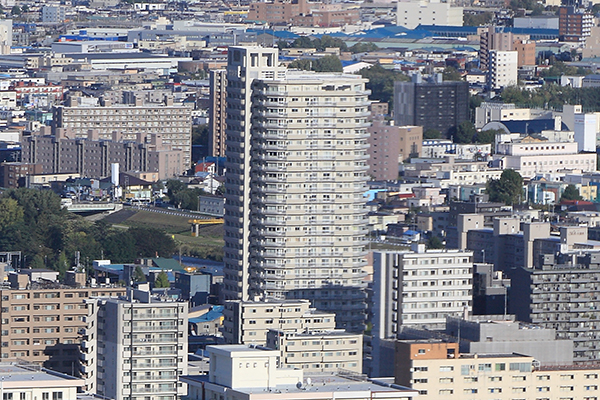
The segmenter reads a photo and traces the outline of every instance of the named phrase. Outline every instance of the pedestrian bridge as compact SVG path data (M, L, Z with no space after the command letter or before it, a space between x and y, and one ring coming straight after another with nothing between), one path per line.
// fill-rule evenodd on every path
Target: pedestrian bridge
M67 206L67 210L74 213L86 213L84 214L101 213L105 212L112 213L121 210L123 207L123 205L118 203L74 203Z

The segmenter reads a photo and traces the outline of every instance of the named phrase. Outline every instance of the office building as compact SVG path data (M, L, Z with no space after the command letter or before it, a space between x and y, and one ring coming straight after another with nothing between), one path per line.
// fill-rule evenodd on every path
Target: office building
M209 110L210 116L208 151L209 155L217 157L225 157L226 124L227 96L227 70L210 70L210 106Z
M338 327L363 331L365 314L364 273L362 269L365 265L366 201L363 197L367 182L368 95L363 78L351 75L285 71L277 66L277 49L253 47L230 47L228 65L227 142L224 271L224 299L254 300L259 298L290 299L309 299L317 309L336 312Z
M306 372L336 372L340 369L362 374L363 350L363 335L348 333L342 330L319 331L313 332L287 332L282 330L270 329L267 335L267 347L281 352L280 365L287 368L301 369Z
M83 341L81 348L81 373L86 382L86 390L111 399L120 400L129 399L176 400L187 393L187 387L178 380L182 376L187 375L188 362L187 357L188 304L154 296L146 291L129 289L128 297L121 299L90 299L88 303L88 314L85 319L86 325L82 331Z
M432 81L423 81L420 75L415 75L412 82L403 82L395 81L394 86L394 110L395 126L422 126L424 131L434 129L449 137L454 129L462 122L469 119L468 98L468 83L463 81L450 81L444 82L441 74L436 74Z
M414 29L420 25L463 26L463 7L454 6L450 1L430 0L400 0L397 5L397 25L410 29Z
M516 353L530 355L540 362L542 366L563 365L573 365L573 341L569 339L557 339L555 329L535 324L531 324L515 321L515 315L470 315L467 319L456 317L447 317L445 333L460 343L460 353L497 354Z
M36 367L26 363L20 362L9 363L5 362L0 362L0 371L2 371L0 389L3 399L12 400L26 400L47 399L60 400L77 399L79 390L83 385L83 381L74 377L43 368Z
M399 173L399 164L411 158L419 157L421 153L423 132L422 127L414 126L401 126L388 125L383 119L374 119L369 130L370 136L368 140L369 146L368 152L370 157L368 162L369 168L369 174L373 180L397 180Z
M111 164L118 163L121 169L128 172L151 172L156 173L156 179L167 179L181 175L187 170L186 159L190 156L181 149L173 149L171 144L160 133L144 135L139 134L136 140L126 140L117 132L112 132L109 139L100 137L98 130L89 130L86 135L80 134L76 138L74 130L69 129L57 129L55 135L49 135L49 129L43 127L42 130L22 139L22 160L26 163L39 165L41 169L40 174L78 173L82 176L100 178L109 176L111 171Z
M69 128L77 138L86 138L90 129L98 132L98 139L111 140L115 131L124 140L141 143L145 137L155 134L161 134L163 144L170 145L173 150L181 150L183 154L183 164L187 169L191 164L191 110L190 106L173 105L171 98L165 98L165 104L142 105L140 100L137 105L115 105L95 106L59 106L53 108L53 128Z
M491 50L489 53L488 85L491 89L499 90L509 86L513 86L517 84L518 56L518 51L507 51Z
M484 353L458 354L457 343L449 343L432 340L398 341L396 349L396 384L408 385L419 392L419 399L492 399L592 399L596 396L598 388L597 382L599 370L596 364L585 367L570 365L541 366L532 356L515 353L495 354Z
M576 256L576 252L556 258L552 255L541 256L542 264L539 268L517 268L512 275L513 289L511 293L510 310L522 321L537 323L545 327L556 329L557 337L574 340L574 362L579 363L597 362L600 358L600 334L598 334L600 314L598 308L600 269L600 255L595 251Z
M275 329L287 332L329 331L335 329L335 314L320 312L310 307L309 300L291 300L282 302L272 301L260 302L226 301L224 312L224 327L223 336L228 344L251 344L263 346L267 344L267 334L270 329Z
M594 26L594 16L586 11L585 9L580 9L574 6L561 6L559 9L559 36L561 41L570 42L584 42L591 34L592 27Z
M351 400L371 400L377 398L384 398L390 400L410 400L417 396L417 392L406 387L392 386L388 380L371 380L359 374L349 372L305 374L303 370L278 367L279 351L240 345L224 345L220 346L206 346L210 359L209 375L186 376L181 379L190 387L188 395L191 400L207 400L217 398L228 400L280 399L293 400L309 399L322 400L328 399Z
M79 330L85 326L84 318L87 314L86 304L82 301L92 296L116 297L125 293L124 288L111 286L99 287L85 287L85 274L69 272L73 285L64 285L56 282L58 272L45 270L21 270L21 273L9 273L10 288L3 288L0 292L1 320L0 341L2 345L1 357L2 361L19 359L57 371L77 376L78 371L80 335Z

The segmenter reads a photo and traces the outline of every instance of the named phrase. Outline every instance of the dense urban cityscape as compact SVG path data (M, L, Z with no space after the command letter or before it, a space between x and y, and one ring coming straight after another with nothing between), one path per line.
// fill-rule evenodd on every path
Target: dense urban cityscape
M1 0L0 17L0 400L327 400L332 399L599 400L600 389L600 0L265 0L261 1L59 0Z

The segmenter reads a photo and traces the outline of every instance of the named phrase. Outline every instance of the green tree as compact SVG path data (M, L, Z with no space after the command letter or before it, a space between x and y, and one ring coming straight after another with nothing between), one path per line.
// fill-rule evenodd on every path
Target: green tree
M17 5L14 5L11 10L11 14L14 16L20 16L22 12L21 8Z
M135 283L145 283L147 280L145 275L142 269L138 264L134 269L132 278Z
M197 145L208 146L209 138L209 129L208 124L204 124L200 125L193 126L192 133L192 144Z
M437 139L441 138L441 133L439 130L430 128L431 129L428 129L423 132L423 139Z
M449 66L444 69L443 74L443 80L446 81L458 81L462 80L462 76L459 71L456 68Z
M428 239L427 244L427 248L430 249L443 249L444 245L442 241L438 236L434 235L433 235Z
M485 144L492 144L492 146L495 142L495 138L496 134L500 133L504 133L504 131L500 129L488 129L488 130L477 132L475 141L476 143Z
M167 235L162 231L158 229L145 227L135 227L129 229L129 232L132 236L135 242L135 251L136 257L170 257L175 252L176 246L174 241L171 236Z
M348 50L353 53L359 53L376 51L380 48L374 43L372 42L359 42L350 47Z
M20 207L17 201L13 199L9 198L2 198L0 201L0 229L22 222L24 213L22 207Z
M571 184L569 184L565 189L562 194L560 200L560 201L567 200L583 200L577 187Z
M523 179L519 173L511 169L504 170L499 179L492 179L487 182L486 187L486 191L489 196L490 201L506 203L507 205L520 204L523 190Z
M379 63L368 68L361 69L358 73L364 78L368 79L366 86L367 90L371 90L371 99L386 102L393 108L394 86L394 81L410 81L409 77L398 71L385 69Z
M167 181L166 185L167 189L167 193L168 197L172 200L175 196L178 193L186 188L186 185L182 182L178 180L174 179L172 179Z
M294 61L289 64L289 68L296 69L306 70L320 72L342 72L343 68L340 60L337 56L333 55L330 55L319 58L311 59L299 59Z
M156 279L154 287L157 288L169 288L170 286L170 281L169 283L168 277L164 270L161 270Z
M474 139L477 134L477 132L472 122L468 121L462 121L455 130L455 134L453 139L454 143L460 143L464 144L468 143L472 143Z

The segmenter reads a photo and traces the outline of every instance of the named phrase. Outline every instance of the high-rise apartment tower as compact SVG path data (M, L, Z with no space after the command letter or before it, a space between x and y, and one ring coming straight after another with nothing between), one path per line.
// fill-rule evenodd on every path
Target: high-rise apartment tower
M363 329L365 306L364 282L366 215L364 194L367 179L368 95L363 78L351 75L287 71L277 66L277 50L257 47L230 47L228 65L227 160L226 187L224 296L228 299L309 299L317 309L336 312L337 326L353 330Z

